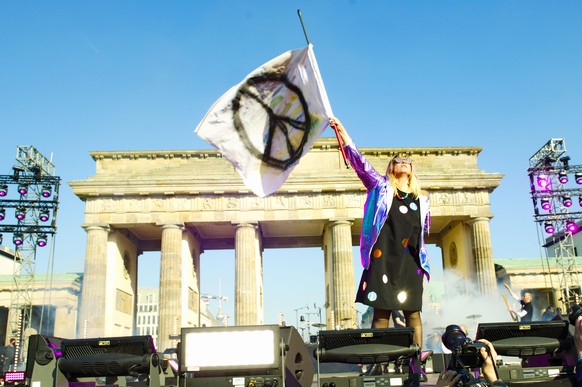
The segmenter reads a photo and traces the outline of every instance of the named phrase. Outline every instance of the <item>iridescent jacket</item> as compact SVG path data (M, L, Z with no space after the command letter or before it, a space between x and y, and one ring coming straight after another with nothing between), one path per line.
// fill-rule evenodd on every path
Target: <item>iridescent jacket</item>
M353 142L344 146L346 156L352 167L368 191L364 207L364 211L363 222L360 237L360 252L361 262L364 268L368 269L370 262L370 253L380 233L382 227L387 218L394 196L394 191L387 176L380 174L372 167L358 150ZM426 247L424 240L424 234L428 232L430 224L429 199L426 195L419 196L421 228L424 232L420 233L418 244L419 248L419 258L422 269L428 280L430 278L430 269Z

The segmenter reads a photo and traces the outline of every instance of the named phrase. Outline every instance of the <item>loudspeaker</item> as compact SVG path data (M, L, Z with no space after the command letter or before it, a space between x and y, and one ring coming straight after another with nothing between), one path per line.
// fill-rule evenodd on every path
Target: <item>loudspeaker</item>
M285 384L289 386L296 386L307 387L311 386L313 379L314 371L306 345L296 329L292 327L282 327L280 330L281 337L284 343L286 352L284 365L285 373Z
M499 355L525 358L531 356L550 354L559 348L561 344L568 336L568 321L562 320L554 321L536 321L524 323L518 322L512 322L480 323L477 328L476 340L481 339L485 339L491 342Z
M431 367L434 373L440 373L446 370L448 366L451 359L451 354L439 353L433 353L427 361L427 368Z
M410 356L417 355L419 350L418 346L413 343L414 328L390 328L380 329L376 328L366 329L351 329L335 331L319 331L319 349L318 358L320 362L335 362L355 364L372 364L392 361L404 356Z
M27 358L25 373L29 385L33 385L33 382L38 382L44 385L48 383L52 385L57 361L61 356L60 345L62 339L60 338L37 334L29 336Z

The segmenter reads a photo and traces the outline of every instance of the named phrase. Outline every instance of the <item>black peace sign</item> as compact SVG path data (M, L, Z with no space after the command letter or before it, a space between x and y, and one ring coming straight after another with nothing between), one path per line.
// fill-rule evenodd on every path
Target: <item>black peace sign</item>
M268 165L272 167L284 170L294 164L301 156L311 130L311 120L306 99L299 87L290 82L284 74L272 73L262 75L249 78L239 89L232 103L234 126L241 140L245 145L250 153ZM268 134L263 138L264 152L257 149L250 139L240 116L245 113L244 107L257 103L265 110L268 120ZM282 92L291 93L295 95L301 106L301 111L294 118L284 115L291 113L285 110L277 114L273 109L277 104ZM274 147L276 140L284 141L286 153L288 154L284 157L274 154L281 150Z

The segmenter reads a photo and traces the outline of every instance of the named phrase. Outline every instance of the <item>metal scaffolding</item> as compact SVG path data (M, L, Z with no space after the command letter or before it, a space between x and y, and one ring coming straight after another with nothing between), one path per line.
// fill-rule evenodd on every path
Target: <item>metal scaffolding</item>
M7 333L16 339L15 357L13 369L18 369L22 356L21 350L31 327L31 323L36 266L37 248L46 246L50 235L53 240L56 233L56 225L60 179L55 174L55 168L51 161L41 154L33 146L18 146L16 157L17 164L13 166L13 173L9 175L0 175L0 243L6 244L5 235L12 234L12 242L14 246L14 255L13 278ZM6 209L14 209L14 215L10 216Z
M582 165L570 165L570 156L563 156L566 152L565 139L555 138L550 140L531 157L528 172L530 183L530 191L534 209L534 218L540 228L540 232L548 236L543 245L549 258L555 258L556 264L559 269L561 297L567 308L571 307L580 296L580 286L576 264L576 253L573 236L580 229L582 217L582 188L575 187L574 182L578 185L582 185Z

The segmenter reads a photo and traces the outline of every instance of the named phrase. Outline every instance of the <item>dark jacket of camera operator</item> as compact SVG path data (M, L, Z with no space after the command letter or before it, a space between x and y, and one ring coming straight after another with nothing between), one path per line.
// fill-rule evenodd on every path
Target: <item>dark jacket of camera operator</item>
M576 379L578 387L582 387L582 319L581 310L577 310L572 313L570 320L571 323L574 323L575 328L574 331L574 341L576 349L577 360L576 367Z

